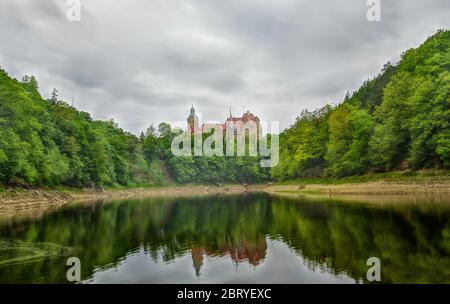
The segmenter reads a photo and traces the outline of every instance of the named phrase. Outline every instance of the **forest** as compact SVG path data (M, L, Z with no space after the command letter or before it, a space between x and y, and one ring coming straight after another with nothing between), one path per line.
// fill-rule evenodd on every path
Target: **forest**
M269 178L270 174L266 168L259 168L259 157L174 157L170 151L172 139L183 131L161 122L157 128L152 125L138 137L120 128L116 122L93 120L88 113L77 110L66 102L59 100L55 90L50 99L46 100L40 95L38 82L34 76L24 76L21 81L11 78L4 70L0 70L0 184L4 187L63 186L74 187L135 186L158 185L169 183L223 183L241 183L260 182Z
M12 78L0 67L0 187L35 187L48 186L89 187L158 185L168 183L255 183L273 180L284 180L328 176L338 177L396 170L431 168L450 168L450 31L440 30L419 47L405 51L397 64L387 63L378 76L365 82L357 91L346 95L343 101L335 105L328 105L313 111L303 110L293 125L280 134L280 161L277 167L269 169L259 167L259 157L174 157L170 150L172 139L182 131L162 122L156 128L152 125L138 136L122 130L115 121L96 121L87 113L74 108L54 94L47 100L40 95L38 82L34 76L24 76L20 81Z
M343 101L336 106L330 105L311 111L304 110L296 120L295 124L280 134L280 164L271 171L272 178L277 180L296 179L307 177L321 177L325 176L340 177L375 172L384 172L394 170L415 170L425 168L450 168L450 31L439 30L436 34L428 38L418 49L411 49L403 53L400 62L394 65L389 62L384 66L380 74L374 78L365 82L356 92L346 95Z

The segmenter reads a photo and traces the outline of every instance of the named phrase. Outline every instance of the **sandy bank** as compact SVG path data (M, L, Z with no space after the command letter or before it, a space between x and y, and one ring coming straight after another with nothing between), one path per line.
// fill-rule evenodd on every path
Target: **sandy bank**
M209 185L185 185L181 186L176 186L114 190L79 190L67 191L45 190L21 190L11 189L0 193L0 215L40 210L41 211L52 208L56 208L68 203L76 201L105 200L132 198L157 197L157 196L176 197L199 195L243 193L241 192L252 191L259 187L252 188L241 185L225 185L221 186Z
M434 193L439 194L450 195L450 181L422 182L388 182L379 181L375 182L352 183L342 184L310 184L304 185L300 184L278 185L271 185L265 188L265 191L270 192L290 192L308 194L323 194L356 195L403 195Z

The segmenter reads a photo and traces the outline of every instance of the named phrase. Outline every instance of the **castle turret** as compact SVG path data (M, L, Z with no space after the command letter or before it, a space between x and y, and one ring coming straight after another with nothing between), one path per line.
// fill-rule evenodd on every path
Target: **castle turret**
M188 128L188 132L194 133L195 132L199 129L198 118L196 114L195 113L195 109L193 105L192 106L190 110L190 114L187 119Z

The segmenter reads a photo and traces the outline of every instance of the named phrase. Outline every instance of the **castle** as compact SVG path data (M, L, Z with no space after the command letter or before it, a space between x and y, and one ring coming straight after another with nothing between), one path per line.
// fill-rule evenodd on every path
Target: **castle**
M262 133L261 123L259 117L255 115L249 111L243 113L242 117L233 117L231 113L231 108L229 115L226 120L223 124L217 123L203 123L200 128L199 125L198 117L195 113L195 109L193 105L190 110L190 114L187 119L187 131L192 134L201 133L208 133L213 129L217 129L221 130L224 134L228 131L232 131L235 135L244 132L248 132L250 135L253 131L260 137Z

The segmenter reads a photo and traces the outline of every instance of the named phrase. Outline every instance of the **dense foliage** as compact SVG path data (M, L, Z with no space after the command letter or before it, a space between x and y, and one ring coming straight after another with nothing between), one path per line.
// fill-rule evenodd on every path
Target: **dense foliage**
M351 95L349 93L339 106L327 106L313 112L303 111L294 125L280 134L280 165L272 170L272 177L279 180L317 176L344 176L397 169L442 168L450 168L450 31L441 30L416 49L411 49L404 53L400 62L395 66L388 63L377 77L364 83L362 87Z
M119 128L114 121L97 121L92 119L88 113L78 111L64 102L57 99L57 90L53 91L51 99L45 100L41 97L36 79L32 76L24 76L21 82L9 77L5 71L0 70L0 184L10 186L55 186L62 185L76 187L95 187L109 185L159 184L173 180L180 183L193 182L258 182L268 178L269 172L260 168L258 158L252 157L174 157L170 150L172 140L181 130L173 129L166 123L161 123L157 129L152 126L140 138Z
M0 183L4 185L21 186L37 185L42 186L64 185L77 187L82 186L98 186L119 184L126 185L134 183L155 182L158 175L153 172L151 166L144 160L139 139L135 136L120 129L114 121L94 121L88 113L78 111L63 101L57 101L55 93L50 100L44 100L38 92L38 83L34 77L24 76L21 82L9 77L4 70L0 70Z
M146 135L140 135L144 138L143 147L145 158L150 162L155 159L163 159L168 165L172 176L180 183L252 183L261 182L269 179L270 174L269 169L260 167L260 157L248 156L238 156L173 156L171 149L171 144L174 137L182 133L181 129L173 128L167 123L161 123L157 131L152 126L147 130ZM212 133L205 133L202 137L203 144ZM226 140L224 135L222 146L225 154L226 144ZM194 139L192 135L191 142L191 148L193 153ZM246 142L248 150L248 139Z

